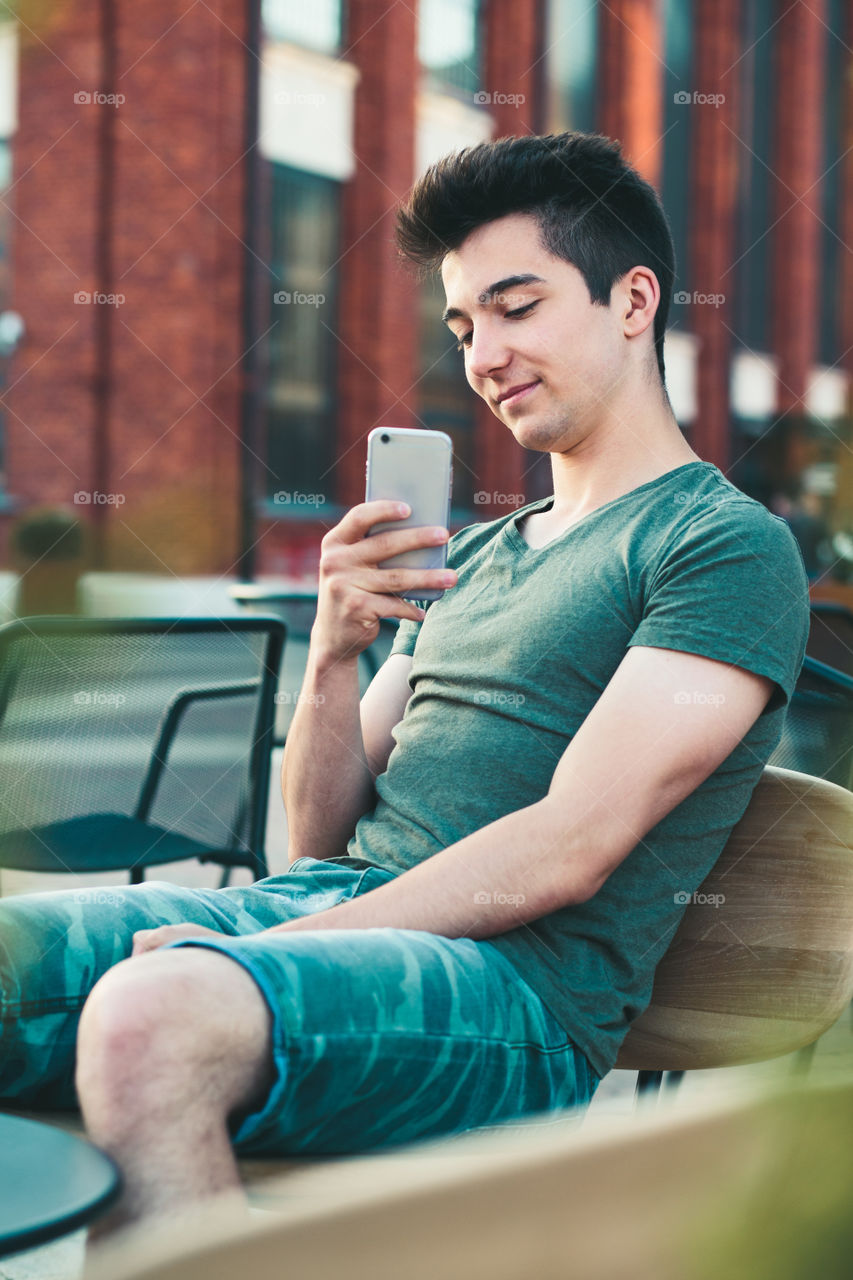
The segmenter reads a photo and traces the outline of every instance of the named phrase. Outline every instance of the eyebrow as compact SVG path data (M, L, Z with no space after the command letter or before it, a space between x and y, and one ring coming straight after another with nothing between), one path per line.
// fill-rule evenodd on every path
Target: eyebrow
M531 273L525 273L508 277L498 281L489 286L479 295L478 300L481 304L485 304L498 295L514 287L532 284L543 284L547 283L543 278ZM445 324L450 320L458 318L465 318L465 313L454 307L449 307L443 311L442 320Z

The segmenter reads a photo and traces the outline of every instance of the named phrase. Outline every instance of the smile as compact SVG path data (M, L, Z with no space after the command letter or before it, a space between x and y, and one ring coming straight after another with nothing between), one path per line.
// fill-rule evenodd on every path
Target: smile
M539 383L535 381L516 388L513 388L506 392L498 398L498 403L502 406L508 406L517 404L532 391Z

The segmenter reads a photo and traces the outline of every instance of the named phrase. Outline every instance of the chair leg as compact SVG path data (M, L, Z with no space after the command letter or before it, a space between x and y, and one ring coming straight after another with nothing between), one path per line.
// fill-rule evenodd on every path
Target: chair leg
M796 1052L792 1065L792 1073L796 1075L801 1075L805 1076L809 1073L817 1046L817 1041L813 1041L810 1045L805 1046Z
M134 885L140 884L144 881L145 875L145 867L134 867L130 869L130 877L129 884Z
M664 1072L660 1071L638 1071L635 1098L636 1102L650 1094L659 1096Z

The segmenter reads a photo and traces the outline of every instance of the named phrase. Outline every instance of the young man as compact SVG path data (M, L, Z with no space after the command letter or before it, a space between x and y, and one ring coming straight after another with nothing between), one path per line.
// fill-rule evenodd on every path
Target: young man
M581 135L501 140L446 158L418 183L398 225L401 247L413 261L442 268L448 325L459 341L469 382L519 443L552 456L554 496L453 536L446 572L378 568L393 552L446 540L445 529L366 534L374 524L401 514L392 502L361 504L323 539L318 611L301 701L288 738L283 771L292 871L249 888L199 892L159 883L132 888L118 911L54 893L0 904L0 983L4 1004L0 1097L48 1103L69 1099L78 1015L77 1088L91 1136L115 1155L125 1174L124 1221L237 1186L232 1142L243 1152L344 1152L474 1127L588 1100L650 994L654 972L689 898L711 869L774 747L803 656L808 620L807 582L788 528L693 454L675 422L664 387L663 340L673 276L672 241L656 195L606 139ZM403 619L392 653L359 705L357 659L386 615ZM423 611L396 595L438 585L446 594Z

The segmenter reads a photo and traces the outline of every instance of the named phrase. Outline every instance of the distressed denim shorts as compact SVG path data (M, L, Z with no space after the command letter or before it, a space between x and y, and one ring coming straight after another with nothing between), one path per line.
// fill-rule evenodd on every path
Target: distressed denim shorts
M447 938L423 931L388 928L270 934L260 932L286 920L320 911L384 884L392 874L348 859L346 864L300 858L283 874L240 888L201 889L150 881L136 886L43 893L0 900L0 1105L54 1108L75 1106L73 1079L77 1021L90 989L107 969L130 954L133 932L163 924L193 922L222 931L222 938L189 939L170 944L170 950L189 946L216 949L243 966L256 982L271 1015L274 1082L261 1109L243 1118L232 1135L239 1153L244 1155L345 1154L473 1129L587 1103L600 1080L586 1058L501 953L487 942Z

